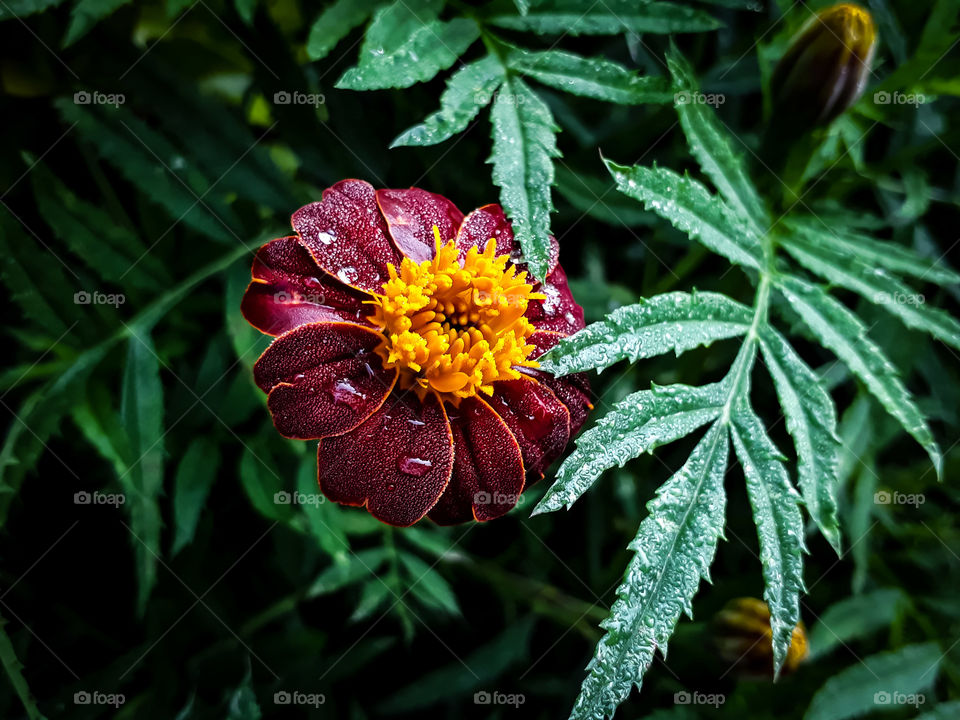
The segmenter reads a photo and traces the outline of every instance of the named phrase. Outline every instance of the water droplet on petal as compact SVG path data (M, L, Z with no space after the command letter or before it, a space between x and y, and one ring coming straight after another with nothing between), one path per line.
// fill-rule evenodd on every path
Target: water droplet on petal
M432 461L417 457L404 457L399 461L398 466L401 472L414 476L423 476L432 466Z

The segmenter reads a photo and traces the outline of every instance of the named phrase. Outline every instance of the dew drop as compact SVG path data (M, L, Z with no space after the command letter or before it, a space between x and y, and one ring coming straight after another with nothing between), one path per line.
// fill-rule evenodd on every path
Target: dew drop
M423 476L432 466L432 462L418 457L405 457L400 459L398 466L401 472L414 476Z
M352 384L347 381L337 381L330 390L330 393L333 398L334 402L347 405L353 409L356 409L363 404L367 397L366 395L355 388Z

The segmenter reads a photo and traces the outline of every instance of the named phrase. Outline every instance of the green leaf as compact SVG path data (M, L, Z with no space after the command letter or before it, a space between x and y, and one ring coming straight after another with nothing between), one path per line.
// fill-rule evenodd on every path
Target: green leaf
M676 106L681 125L687 138L691 152L697 160L703 171L712 181L731 208L758 233L762 233L769 223L769 217L762 199L749 175L743 153L732 149L731 133L725 128L714 110L704 103L688 102L691 97L699 93L699 87L688 63L676 47L671 47L666 56L668 66L678 92Z
M656 218L631 199L619 193L612 192L616 187L608 175L601 178L573 171L561 164L556 167L555 187L576 210L611 225L628 227L641 226L648 226L656 222Z
M240 478L241 484L253 506L263 516L277 522L291 523L295 515L295 508L291 503L291 494L285 490L282 480L273 469L273 464L265 451L256 452L246 445L240 459Z
M949 267L942 260L928 260L908 247L889 241L880 241L832 223L827 227L820 219L794 215L783 220L788 229L811 245L826 248L850 258L897 273L917 278L923 281L938 284L960 284L960 274Z
M504 76L503 67L496 57L490 55L464 66L451 75L440 99L441 108L426 118L424 122L406 130L393 141L390 147L407 146L422 146L438 144L463 131L484 106L488 104Z
M568 509L609 468L623 466L626 462L658 447L686 436L720 416L727 399L729 386L722 382L700 387L692 387L684 385L658 386L631 394L619 402L590 429L577 438L576 448L566 459L558 470L556 480L535 508L532 515L558 510L565 505Z
M71 18L66 35L61 46L67 48L89 32L95 25L131 0L78 0L71 12Z
M629 547L635 552L608 618L601 624L608 632L599 643L571 715L571 720L592 720L612 716L618 704L625 700L634 685L639 688L658 648L665 657L667 643L683 611L692 618L692 601L702 578L709 579L709 570L724 523L725 494L723 484L728 452L726 426L717 422L704 436L681 469L659 488L657 496L647 504L649 513Z
M563 339L539 360L542 369L555 375L563 375L593 369L602 370L624 359L634 362L673 351L676 355L716 341L746 334L752 321L751 310L721 294L672 292L642 300L638 304L617 308L602 321L592 324L572 336Z
M601 3L585 4L577 0L555 0L534 6L524 15L498 15L488 20L491 24L509 29L531 31L541 34L582 35L614 35L627 32L664 34L671 33L708 31L719 28L723 25L706 12L668 2L638 2L634 0L606 0Z
M174 555L193 540L199 520L211 488L216 479L220 461L220 454L217 446L209 437L201 436L191 442L178 466L174 484L173 508L175 535L170 555Z
M6 20L12 18L21 18L53 8L62 4L65 0L6 0L0 7L0 21Z
M383 54L363 55L359 65L346 71L336 84L337 89L366 90L392 88L406 88L416 83L430 80L439 72L450 67L457 59L480 36L480 28L474 20L465 18L456 18L449 21L432 20L418 27L407 40L392 52Z
M6 675L27 713L28 720L46 720L38 708L35 700L22 673L23 666L17 657L12 643L6 631L7 620L0 616L0 658Z
M815 624L811 627L809 636L811 657L818 658L828 654L841 645L845 647L849 642L866 638L873 634L891 626L894 622L899 610L907 601L903 591L897 588L883 588L860 595L851 596L833 604L825 610Z
M837 466L841 445L837 432L836 410L833 402L817 374L803 361L784 337L767 324L759 329L759 341L765 364L773 379L789 432L794 442L798 459L798 476L800 489L808 511L822 533L839 555L841 550L841 540L837 516Z
M353 623L362 621L368 618L380 608L391 596L390 587L377 579L366 583L361 589L360 597L355 606L353 612L350 616L348 621Z
M497 94L491 113L493 129L493 150L490 160L493 165L493 182L501 188L501 203L512 222L513 231L532 274L541 281L545 278L549 266L550 248L550 214L553 210L551 191L554 175L552 158L561 156L556 144L557 127L546 104L519 78L510 78L504 82Z
M411 582L409 586L411 594L423 603L429 608L440 610L454 616L458 616L462 614L455 594L450 585L435 568L428 565L420 558L412 554L402 551L398 553L400 562L405 568L409 574Z
M800 497L791 482L784 463L785 458L770 439L762 422L744 398L733 406L731 434L736 453L744 472L748 494L757 527L762 568L765 584L763 597L770 610L775 678L786 659L791 644L793 631L800 619L799 599L804 588L803 577L803 520L800 508Z
M621 192L642 202L647 209L653 211L708 248L733 262L759 270L762 264L762 249L757 235L731 211L721 199L711 194L705 186L688 176L681 176L666 168L636 166L626 167L605 159L606 165Z
M246 673L241 683L229 697L227 711L227 720L260 720L262 713L259 707L253 687L251 670L249 664Z
M566 92L603 101L625 104L666 103L672 100L673 94L665 77L641 76L617 63L599 58L588 58L558 50L535 52L518 49L509 54L507 61L509 67L544 84Z
M163 491L164 455L163 389L160 377L160 364L149 333L135 329L128 342L128 353L123 375L121 398L121 416L127 432L133 463L119 481L127 496L125 506L130 516L132 538L136 561L138 580L138 610L142 616L156 579L162 523L159 505L159 497Z
M312 453L307 453L301 462L298 473L298 489L303 496L317 500L300 504L300 509L306 517L308 526L319 546L336 561L344 561L350 551L350 545L342 524L344 513L340 505L327 501L318 488L316 456Z
M375 548L350 554L344 562L335 563L322 572L309 587L306 594L307 598L313 598L318 596L335 592L365 579L370 579L378 584L382 584L381 580L377 579L377 572L388 558L389 552L384 548Z
M327 56L334 47L356 27L364 22L384 0L337 0L320 14L311 26L306 47L307 56L314 61L319 60Z
M909 695L923 692L933 687L942 656L941 650L936 643L907 645L896 651L872 655L831 677L815 694L803 720L844 720L891 706L894 693Z
M797 262L807 269L832 283L857 293L869 301L882 307L902 320L906 326L929 333L952 347L960 349L960 323L944 310L926 306L924 296L902 283L882 269L873 268L855 257L847 256L822 245L809 244L801 240L788 238L782 240L781 244Z
M930 711L917 716L914 720L953 720L960 715L960 700L950 702L940 703Z
M778 287L820 342L837 355L866 386L882 405L927 452L936 470L938 478L942 477L942 455L924 417L904 385L896 369L880 349L867 335L867 329L857 316L818 287L797 278L785 277L778 280Z

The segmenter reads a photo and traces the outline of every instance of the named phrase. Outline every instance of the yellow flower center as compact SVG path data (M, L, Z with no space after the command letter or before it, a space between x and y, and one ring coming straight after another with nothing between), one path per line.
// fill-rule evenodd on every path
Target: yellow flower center
M535 348L526 342L535 329L524 316L530 300L546 299L542 293L533 293L526 272L517 272L506 255L495 256L496 242L491 238L482 253L474 246L461 262L454 241L442 243L438 228L434 226L436 253L434 259L419 263L404 257L398 269L389 265L390 279L383 284L383 292L373 296L374 313L369 319L383 330L383 338L377 350L387 368L400 368L400 388L413 388L421 399L432 389L455 403L481 392L492 396L494 382L520 378L516 366L537 367L538 363L528 358Z

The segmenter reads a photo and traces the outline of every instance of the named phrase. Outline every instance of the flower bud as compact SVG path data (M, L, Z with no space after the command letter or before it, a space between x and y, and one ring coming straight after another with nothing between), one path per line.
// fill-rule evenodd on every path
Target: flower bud
M716 615L712 623L713 640L718 653L723 660L731 665L737 665L737 671L741 674L754 677L771 677L773 672L772 634L769 609L766 603L757 598L734 598ZM794 628L790 646L780 673L786 674L794 671L810 652L805 629L802 621Z
M774 70L771 83L775 122L788 122L794 131L803 132L829 123L855 102L863 93L871 67L876 44L876 27L869 11L851 3L841 3L822 10L807 22L792 40L786 52Z

